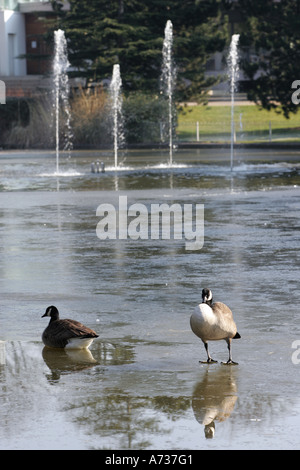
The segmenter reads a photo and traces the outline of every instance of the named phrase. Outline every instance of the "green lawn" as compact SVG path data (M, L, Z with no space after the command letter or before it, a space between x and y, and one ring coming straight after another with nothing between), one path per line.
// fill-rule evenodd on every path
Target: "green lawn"
M274 141L278 142L295 141L300 141L300 113L294 114L288 119L274 111L260 110L256 105L236 105L234 111L234 116L236 136L236 142ZM231 105L207 106L188 106L180 108L178 112L178 121L177 134L180 141L196 141L196 131L197 121L199 124L199 142L217 142L230 140L231 126Z

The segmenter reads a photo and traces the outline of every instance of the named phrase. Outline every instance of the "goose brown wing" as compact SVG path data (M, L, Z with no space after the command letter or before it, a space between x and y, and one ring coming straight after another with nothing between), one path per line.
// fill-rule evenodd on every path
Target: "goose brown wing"
M60 322L63 329L63 330L68 331L70 335L69 337L91 338L95 338L99 336L95 333L95 331L79 322L74 320L64 319L63 320L59 320L59 324Z
M212 305L212 308L215 314L218 318L218 323L222 330L228 334L228 337L234 337L237 332L237 328L233 318L233 316L232 312L229 307L228 307L224 304L220 302L217 302Z
M212 308L214 312L217 316L222 315L223 317L227 317L228 319L232 319L233 317L232 311L231 310L228 306L221 302L215 302L214 304L213 302Z

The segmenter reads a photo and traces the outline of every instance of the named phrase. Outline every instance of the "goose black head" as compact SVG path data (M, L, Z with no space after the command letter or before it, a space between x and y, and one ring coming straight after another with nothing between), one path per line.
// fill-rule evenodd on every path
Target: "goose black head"
M212 295L212 291L210 289L204 288L202 291L202 302L207 304L210 305L212 304L212 299L213 301Z
M58 309L54 306L48 306L46 310L44 315L42 315L42 319L44 317L51 317L51 320L57 320L59 317L59 313Z

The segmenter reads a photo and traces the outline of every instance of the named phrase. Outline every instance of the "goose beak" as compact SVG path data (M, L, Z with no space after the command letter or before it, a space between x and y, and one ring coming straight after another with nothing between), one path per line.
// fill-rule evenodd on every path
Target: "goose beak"
M41 318L48 316L47 315L45 312L44 316L43 314Z

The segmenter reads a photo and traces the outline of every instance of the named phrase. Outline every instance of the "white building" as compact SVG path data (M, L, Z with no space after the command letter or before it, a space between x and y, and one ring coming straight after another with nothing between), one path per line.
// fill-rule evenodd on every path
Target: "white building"
M30 65L29 60L21 57L22 55L29 54L36 55L41 54L45 51L39 50L42 46L42 33L45 32L44 26L37 16L42 17L53 14L53 10L49 1L41 0L37 1L29 0L0 0L0 77L18 77L39 73L34 70L34 66ZM69 7L68 2L65 2L65 8ZM39 71L42 74L44 70Z
M27 74L26 59L18 59L18 56L26 53L25 28L25 15L19 11L16 11L17 1L11 0L0 0L0 76L4 77L9 76L22 76Z

